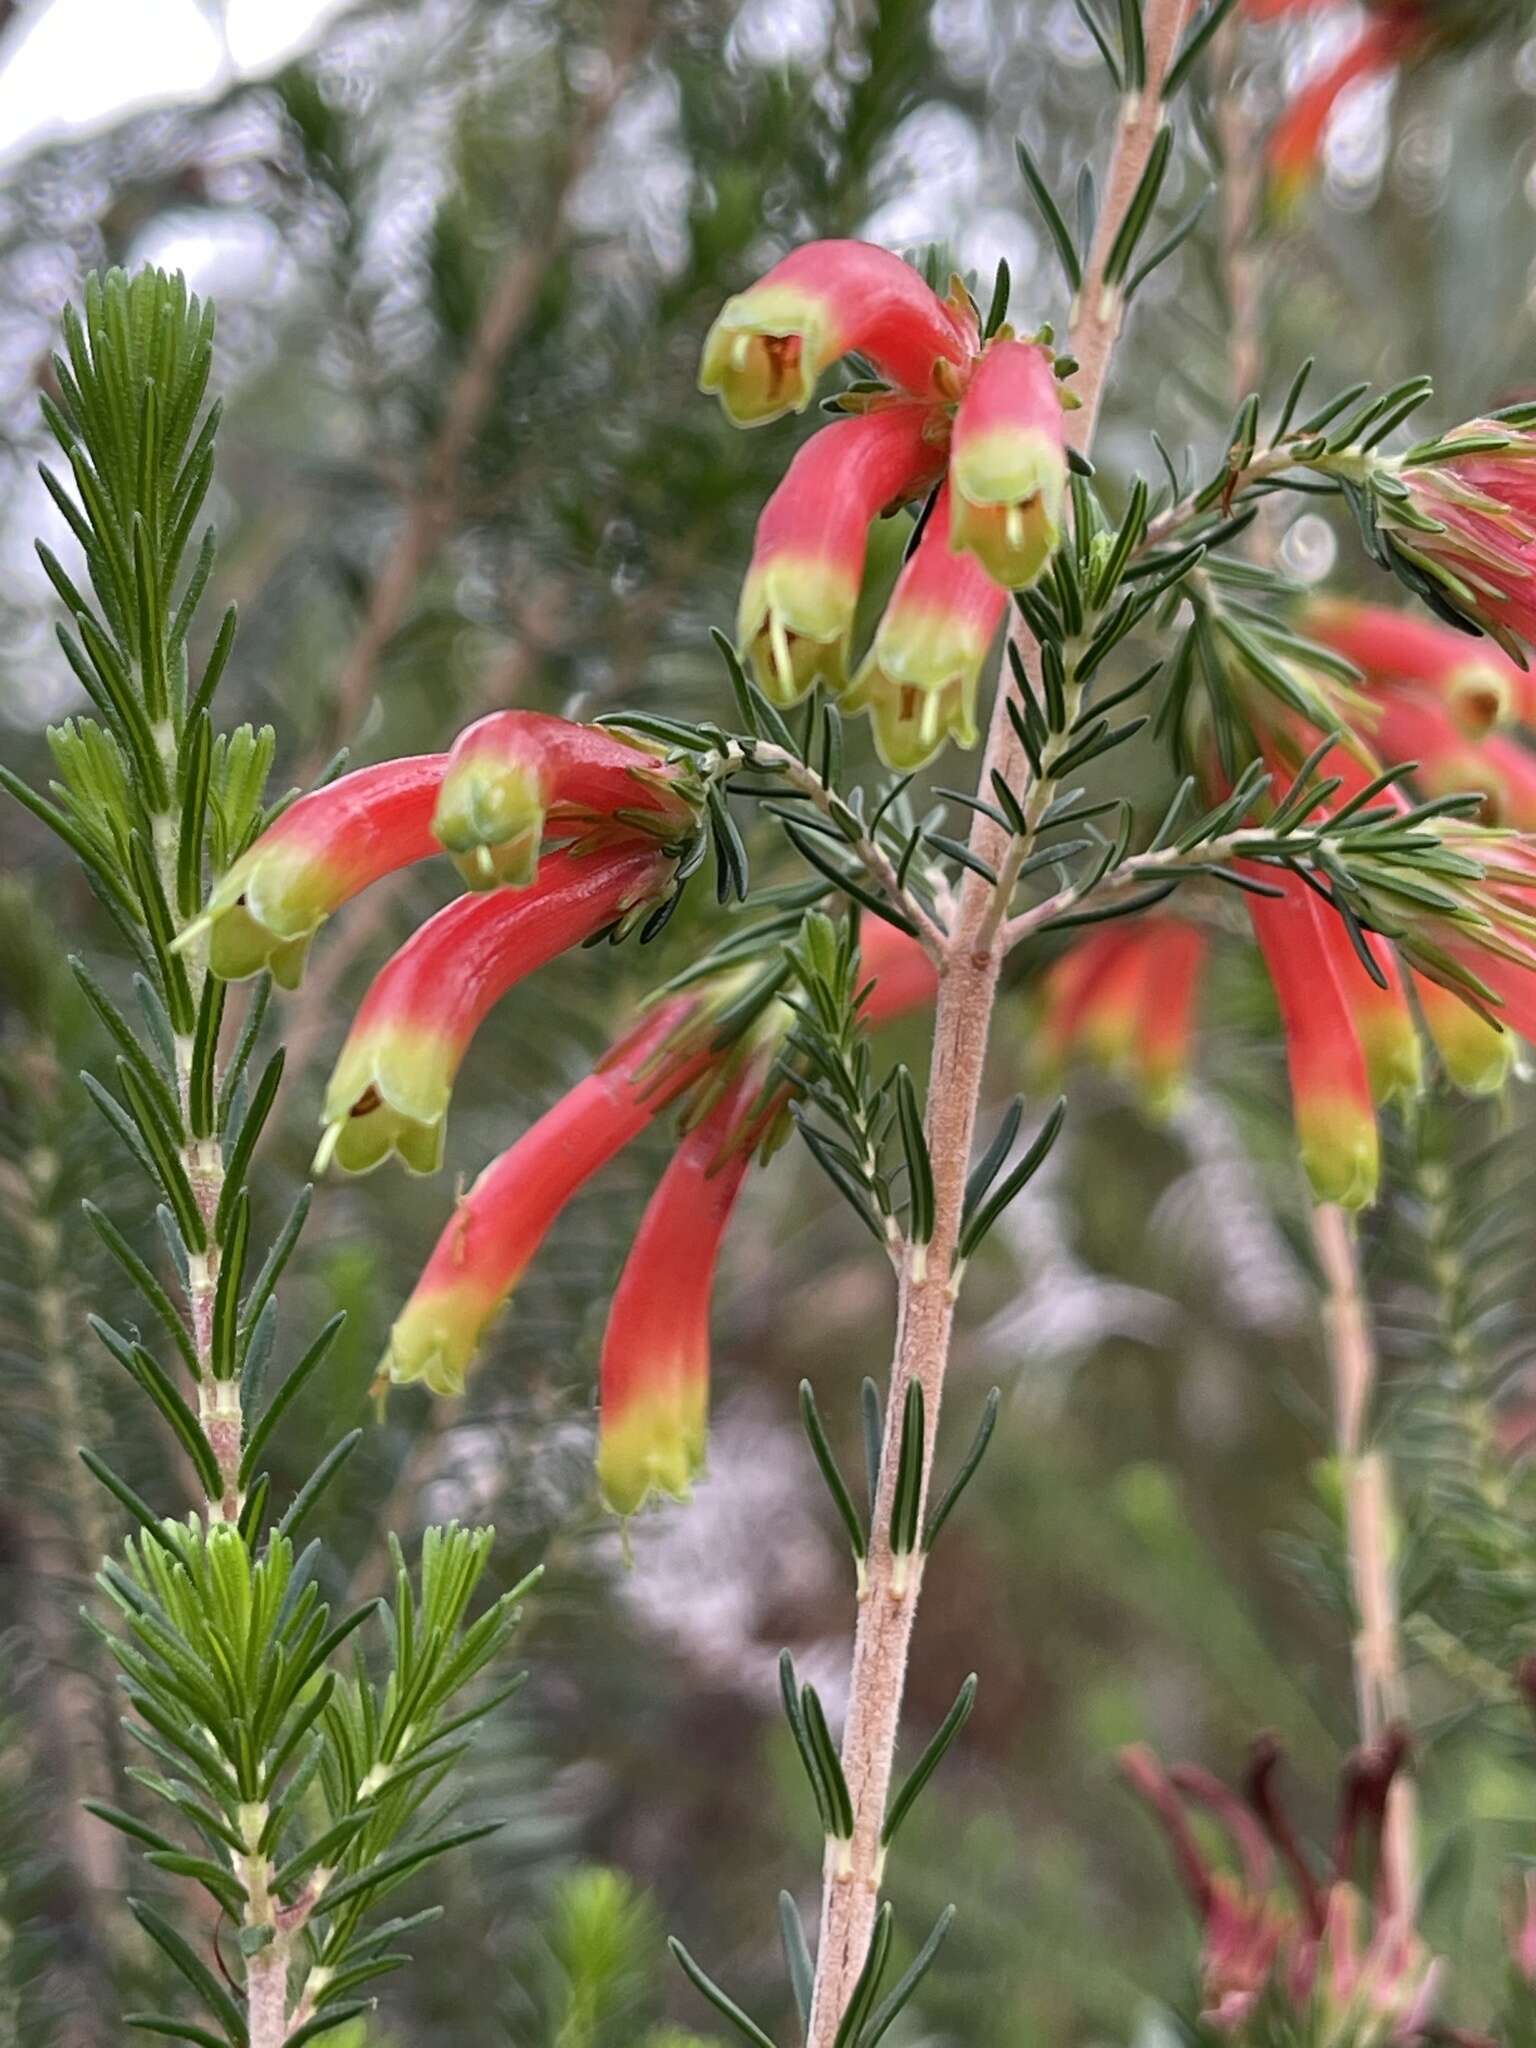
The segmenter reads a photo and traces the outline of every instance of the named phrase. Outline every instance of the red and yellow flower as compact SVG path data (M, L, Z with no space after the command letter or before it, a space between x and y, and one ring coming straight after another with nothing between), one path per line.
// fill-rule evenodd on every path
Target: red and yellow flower
M887 766L901 773L922 766L950 739L971 748L977 739L976 707L982 669L1006 608L1006 592L985 573L971 556L954 552L948 535L948 484L941 491L915 549L904 564L870 646L844 699L847 710L870 712L877 750Z
M781 1096L765 1097L762 1065L752 1061L683 1138L647 1206L611 1302L600 1362L598 1476L604 1499L618 1514L634 1514L655 1493L683 1499L704 1463L709 1405L711 1300L721 1247L756 1147L777 1118Z
M975 345L974 321L962 310L941 300L909 265L883 249L856 240L824 240L797 247L746 291L728 300L705 339L699 376L702 391L718 394L729 417L739 426L759 426L808 407L821 374L850 352L863 356L893 385L919 399L937 399L944 389L945 365L957 372Z
M641 834L666 842L683 837L695 821L695 808L680 788L677 773L656 750L628 736L532 710L493 712L461 732L444 762L431 822L432 837L450 856L467 887L479 890L532 883L546 837L577 839Z
M372 883L437 851L431 828L445 756L431 755L395 760L355 772L297 799L232 865L211 892L206 909L183 939L207 934L210 969L223 980L243 979L268 969L282 988L298 986L311 940L328 917Z
M517 1143L488 1165L458 1204L391 1332L382 1372L397 1385L420 1380L438 1395L460 1393L490 1326L499 1315L558 1214L582 1186L706 1070L708 1048L673 1047L673 1039L693 1006L676 1002L658 1009L613 1050L606 1061L535 1122Z
M1530 675L1497 646L1418 614L1331 596L1313 600L1302 613L1302 630L1360 667L1370 690L1390 697L1401 691L1426 692L1438 701L1461 733L1473 740L1527 712L1531 689Z
M333 1161L348 1172L366 1173L394 1152L416 1173L433 1173L441 1163L445 1121L457 1070L480 1023L511 987L551 959L657 902L672 868L660 846L652 841L595 852L558 851L544 858L530 887L463 896L434 915L399 949L374 980L338 1058L324 1101L318 1169Z
M983 342L975 307L960 285L943 301L908 265L884 251L856 241L828 241L797 250L725 307L706 341L700 380L738 424L757 424L808 405L820 373L849 351L868 359L884 383L844 394L845 417L804 444L764 509L739 609L739 636L763 689L779 704L793 704L819 680L874 718L877 743L891 766L920 766L950 738L972 745L979 671L1003 611L1003 592L1028 587L1046 570L1060 543L1068 473L1062 396L1054 357L1044 342L1019 339L1005 326ZM872 520L926 496L923 529L850 685L851 644Z
M1162 1117L1173 1109L1186 1082L1192 1060L1195 1010L1208 941L1198 927L1179 917L1153 913L1130 922L1095 929L1053 965L1044 978L1036 1056L1042 1081L1053 1086L1068 1062L1082 1056L1124 1079L1151 1115Z
M1013 340L996 340L977 363L955 420L950 461L949 531L952 548L973 554L993 581L1009 590L1034 584L1060 545L1066 484L1062 403L1052 357L1044 346Z

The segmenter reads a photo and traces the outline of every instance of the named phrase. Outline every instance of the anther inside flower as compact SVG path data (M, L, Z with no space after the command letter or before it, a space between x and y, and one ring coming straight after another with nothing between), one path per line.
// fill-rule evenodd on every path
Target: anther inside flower
M578 837L583 828L649 834L664 841L682 836L694 823L694 809L679 788L677 775L643 742L543 713L515 710L489 714L460 733L446 759L431 826L433 837L449 853L464 882L472 889L527 885L537 872L540 848L548 831Z
M927 488L942 469L943 451L930 437L930 416L926 408L898 402L883 410L830 424L801 447L759 518L752 559L738 603L738 638L766 695L784 707L797 703L820 678L839 693L847 686L850 647L872 520Z
M326 1129L316 1164L335 1163L349 1172L366 1173L395 1151L412 1171L430 1174L441 1162L445 1122L457 1069L478 1026L497 1001L525 975L656 898L670 873L670 861L653 841L590 852L559 851L544 859L532 887L461 897L428 920L382 969L365 998L333 1071L321 1115Z
M971 339L964 324L905 262L876 246L850 239L808 243L794 250L748 290L728 300L705 339L699 378L701 390L718 394L727 413L737 426L759 425L807 408L821 374L842 356L857 351L894 385L922 399L934 394L936 365L962 363Z
M819 372L849 350L869 359L885 384L858 386L841 401L854 416L826 427L801 448L763 511L737 617L740 642L763 690L782 705L797 702L819 679L846 696L846 708L870 710L882 755L891 766L919 767L949 739L974 745L978 674L1002 609L1000 592L1028 587L1044 572L1060 544L1067 475L1064 401L1051 351L1042 343L1018 340L1006 325L983 344L975 311L961 285L944 301L901 260L861 242L808 244L727 305L706 342L701 380L739 424L756 424L807 404ZM936 504L929 495L924 532L849 687L850 647L872 519L921 497L946 478ZM961 559L947 571L940 557L952 548Z
M1052 359L1043 346L1002 339L992 345L977 363L956 420L950 469L949 528L952 548L972 553L993 580L1008 589L1027 587L1039 577L1060 544L1066 483L1064 416Z
M269 968L280 987L298 987L311 939L329 916L376 880L438 851L430 829L445 757L434 755L400 759L360 770L297 799L230 868L212 890L206 909L181 942L207 933L210 969L223 980L243 979Z
M1313 600L1302 614L1303 630L1356 664L1374 691L1424 690L1435 696L1463 735L1476 739L1524 714L1532 691L1530 677L1497 646L1431 619L1384 606L1331 597ZM1398 758L1383 746L1387 759Z

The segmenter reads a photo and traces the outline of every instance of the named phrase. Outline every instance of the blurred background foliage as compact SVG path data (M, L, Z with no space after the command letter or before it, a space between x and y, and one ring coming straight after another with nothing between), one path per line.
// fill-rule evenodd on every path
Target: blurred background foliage
M157 260L218 300L223 398L218 601L241 607L228 707L277 729L282 779L440 745L469 718L498 705L723 711L707 626L730 621L755 515L798 429L736 435L692 388L698 341L718 302L801 237L858 232L908 251L936 242L986 283L1007 258L1017 322L1064 317L1065 294L1013 163L1023 133L1062 194L1105 145L1111 94L1072 0L404 0L334 7L282 66L52 140L11 143L0 205L0 731L17 771L46 779L42 726L76 708L31 536L61 537L34 470L54 319L90 266ZM981 1700L893 1872L902 1924L964 1908L902 2043L1163 2042L1189 1993L1191 1936L1158 1844L1114 1776L1114 1747L1137 1738L1231 1774L1259 1727L1280 1732L1308 1822L1322 1831L1352 1719L1314 1282L1267 998L1241 945L1230 946L1204 1007L1200 1072L1177 1111L1153 1127L1109 1080L1078 1076L1067 1138L969 1282L950 1425L959 1437L994 1379L1006 1395L996 1446L935 1568L920 1624L909 1728L920 1742L974 1667ZM451 1514L495 1520L498 1578L548 1567L523 1644L532 1682L480 1742L470 1804L507 1825L438 1875L446 1915L350 2048L446 2040L467 2048L694 2048L703 2010L661 1960L660 1931L675 1931L788 2039L772 1895L786 1885L814 1918L817 1837L775 1708L774 1654L784 1643L834 1706L845 1684L850 1574L793 1416L802 1373L852 1449L859 1378L888 1359L889 1283L846 1213L796 1149L753 1187L719 1296L713 1470L692 1504L618 1533L593 1502L591 1385L604 1304L661 1148L626 1157L556 1230L464 1404L396 1397L334 1495L328 1535L358 1594L381 1584L384 1537ZM105 1671L75 1616L115 1519L72 1455L85 1438L168 1498L167 1449L123 1403L83 1325L88 1303L131 1318L78 1215L88 1191L155 1257L153 1225L73 1080L92 1032L55 949L111 950L103 918L60 852L11 808L0 815L0 1399L0 2036L29 2048L105 2045L153 1967L122 1907L123 1851L76 1801L133 1797ZM1407 1556L1433 1874L1428 1933L1457 1963L1455 2008L1475 2024L1499 1972L1504 1867L1536 1821L1536 1792L1503 1674L1536 1640L1521 1455L1530 1107L1522 1087L1497 1111L1433 1103L1399 1139L1396 1190L1369 1225L1371 1275L1393 1359L1386 1404L1411 1474ZM1275 235L1265 298L1269 390L1315 353L1320 387L1432 371L1442 424L1531 391L1536 40L1354 95L1330 136L1323 186ZM696 901L652 958L580 954L504 1005L481 1035L457 1095L445 1176L322 1187L286 1313L304 1331L341 1305L352 1318L311 1412L329 1435L361 1418L381 1341L453 1188L585 1068L639 986L701 945L716 917ZM1139 301L1100 444L1109 477L1156 471L1146 432L1212 452L1229 411L1225 308L1214 231L1203 226ZM281 1009L291 1079L264 1170L273 1218L305 1173L326 1066L369 973L448 882L433 868L377 890L327 930L303 992ZM1251 129L1349 21L1244 42L1234 107ZM1363 586L1368 572L1344 529L1304 511L1280 540L1294 574ZM1194 97L1164 206L1172 222L1212 179L1218 110ZM993 1059L998 1097L1030 1081L1030 962L1022 963ZM0 88L51 8L0 8ZM1165 772L1149 749L1136 771L1150 807ZM895 1034L920 1065L921 1025Z

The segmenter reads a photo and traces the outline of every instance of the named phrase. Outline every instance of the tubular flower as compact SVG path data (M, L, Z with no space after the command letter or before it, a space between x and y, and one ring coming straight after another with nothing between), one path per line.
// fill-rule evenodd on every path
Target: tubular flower
M1414 992L1422 1018L1449 1080L1462 1091L1477 1095L1498 1094L1509 1078L1518 1053L1514 1035L1486 1019L1453 992L1421 975L1414 975Z
M821 677L839 693L846 687L850 649L871 521L926 489L942 469L943 451L932 440L929 409L901 403L829 425L802 446L759 517L752 561L739 599L738 638L766 695L782 707L796 704Z
M461 897L428 920L380 971L363 1002L334 1069L321 1114L325 1129L316 1166L334 1161L349 1172L367 1172L395 1151L414 1172L432 1173L441 1162L445 1119L457 1070L479 1024L499 999L527 974L611 925L638 905L654 901L670 864L653 842L594 854L558 852L544 861L532 888Z
M1006 606L1006 594L969 556L953 554L948 542L948 485L941 490L917 545L901 571L869 651L860 666L846 700L849 710L869 710L879 757L895 772L921 768L951 737L964 747L974 746L977 735L975 713L981 670Z
M1074 1056L1085 1056L1127 1080L1150 1115L1165 1116L1174 1108L1190 1067L1195 1005L1207 948L1199 929L1176 917L1147 915L1125 931L1111 927L1091 933L1051 968L1045 979L1039 1050L1045 1069L1054 1076Z
M1356 1020L1338 972L1334 939L1323 920L1337 925L1337 916L1297 877L1288 873L1265 874L1258 879L1283 891L1282 897L1248 896L1247 907L1280 1011L1302 1160L1316 1199L1356 1209L1373 1200L1379 1172L1379 1147L1369 1074Z
M535 1122L516 1143L483 1171L456 1209L391 1331L382 1373L395 1384L423 1380L436 1394L460 1393L489 1327L505 1305L558 1214L580 1188L706 1069L709 1052L669 1049L669 1043L694 1006L682 1000L659 1008L611 1053L606 1062Z
M1361 940L1380 978L1375 978L1360 959L1340 917L1320 904L1320 933L1358 1036L1373 1100L1382 1105L1397 1099L1411 1100L1420 1093L1423 1081L1422 1051L1413 1012L1407 996L1402 972L1392 946L1375 934L1362 932Z
M225 980L243 979L269 968L280 987L298 987L310 941L325 919L376 880L438 851L430 828L445 757L432 755L397 760L357 771L299 798L237 859L213 889L206 910L182 938L207 932L211 972Z
M1359 666L1373 692L1394 693L1403 687L1431 693L1466 737L1476 738L1522 714L1530 691L1529 677L1502 650L1435 621L1383 606L1329 598L1315 600L1304 612L1303 630Z
M1257 1743L1241 1796L1206 1771L1187 1765L1166 1771L1150 1751L1139 1747L1121 1753L1122 1773L1165 1832L1176 1869L1202 1926L1202 2019L1217 2032L1242 2039L1287 2037L1298 2031L1308 2040L1349 2041L1356 2048L1407 2048L1430 2037L1441 1967L1426 1952L1380 1865L1370 1930L1363 1935L1364 1905L1350 1878L1361 1836L1378 1849L1388 1793L1405 1757L1405 1740L1394 1732L1350 1758L1344 1771L1333 1861L1322 1873L1314 1870L1272 1784L1280 1753L1269 1739ZM1192 1825L1191 1811L1203 1812L1216 1824L1236 1858L1236 1873L1215 1869ZM1277 1865L1283 1870L1289 1895L1275 1884Z
M1010 590L1033 584L1060 545L1067 472L1064 415L1052 358L1044 346L1002 339L988 349L975 368L955 420L950 468L950 542L954 550L971 552L994 581Z
M1390 72L1404 60L1435 41L1440 33L1429 17L1436 0L1367 0L1369 17L1339 57L1323 71L1307 80L1288 102L1270 133L1267 152L1272 201L1282 212L1294 204L1314 180L1329 125L1339 99L1351 84ZM1262 22L1325 11L1338 5L1340 0L1244 0L1249 19Z
M941 387L935 378L939 364L961 365L974 341L966 323L901 259L873 245L852 239L811 242L791 252L745 292L729 299L706 336L699 375L700 389L718 395L729 417L739 426L761 425L808 406L821 373L852 351L866 357L887 380L915 397L928 399Z
M1395 487L1405 494L1401 500L1381 499L1391 546L1447 608L1518 656L1521 643L1536 644L1536 435L1529 431L1529 409L1509 418L1478 419L1444 438L1432 460L1402 463L1395 471Z
M686 1499L705 1458L709 1396L711 1298L721 1246L757 1144L779 1105L762 1103L762 1066L753 1061L681 1141L646 1209L611 1302L601 1357L598 1474L604 1499L615 1512L627 1516L642 1508L653 1492Z
M541 842L551 828L576 837L584 826L616 828L665 840L679 836L694 823L695 810L658 754L637 740L544 713L516 710L491 713L460 732L445 761L431 823L432 838L449 853L464 882L473 889L528 885L536 875Z

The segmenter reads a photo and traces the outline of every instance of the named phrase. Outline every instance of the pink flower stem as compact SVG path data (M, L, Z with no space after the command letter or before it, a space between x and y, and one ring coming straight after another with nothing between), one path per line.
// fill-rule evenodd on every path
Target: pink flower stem
M894 1767L907 1665L922 1573L921 1552L899 1571L889 1536L897 1469L896 1447L908 1386L916 1380L925 1396L924 1500L949 1356L958 1278L957 1242L999 974L1008 943L990 881L966 869L940 959L940 989L929 1077L927 1137L935 1190L935 1231L926 1247L905 1249L900 1271L895 1355L887 1404L886 1439L855 1641L842 1760L855 1818L851 1844L828 1844L808 2048L832 2048L867 1954L878 1908L883 1859L881 1835ZM1122 105L1101 215L1069 341L1081 367L1073 383L1082 405L1068 420L1070 439L1081 450L1090 442L1124 313L1123 297L1103 282L1106 259L1162 124L1161 86L1183 25L1188 0L1146 0L1147 87ZM998 689L979 787L988 791L993 768L1022 788L1029 771ZM995 870L1009 851L1010 835L983 813L975 815L971 850Z

